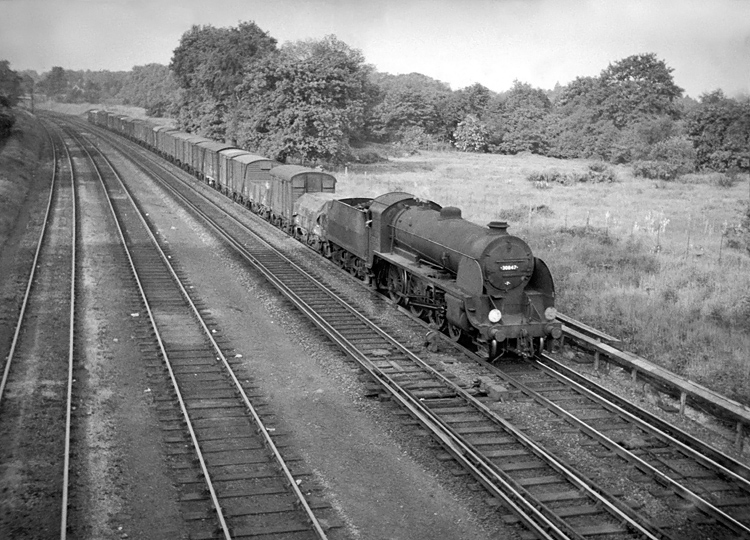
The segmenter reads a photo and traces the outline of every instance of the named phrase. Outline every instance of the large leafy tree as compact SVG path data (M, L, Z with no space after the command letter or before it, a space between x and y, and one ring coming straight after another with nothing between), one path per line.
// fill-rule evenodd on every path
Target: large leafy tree
M10 135L12 128L16 121L15 117L9 108L16 104L21 94L22 84L22 79L16 72L11 69L8 61L2 60L0 63L0 140Z
M379 73L372 75L372 81L379 89L377 100L368 119L369 132L378 139L389 141L399 141L405 134L419 131L428 135L446 136L463 117L452 118L452 129L448 130L444 125L445 107L451 95L450 87L445 83L417 73L394 75Z
M547 136L550 143L549 154L555 157L569 158L578 157L591 157L608 158L611 144L617 139L617 129L611 121L604 117L604 112L601 106L603 100L604 92L600 79L592 77L579 77L558 91L558 95L554 105L554 109L547 122Z
M726 97L721 90L701 95L698 105L688 115L687 132L696 149L697 166L720 170L737 169L750 171L750 100L740 101Z
M273 157L281 161L295 160L310 164L321 162L341 162L348 155L350 138L361 132L368 100L372 93L369 82L370 67L365 64L361 52L349 47L334 36L329 36L321 40L311 40L285 45L278 54L268 56L246 75L244 82L238 88L240 104L231 114L228 136L239 145Z
M48 97L53 98L63 97L67 92L69 83L67 71L59 66L55 66L46 74L42 78L40 85L41 88Z
M474 116L470 114L461 122L459 122L453 135L454 139L454 145L460 150L467 152L485 152L488 150L490 139L489 131L486 125Z
M22 78L15 71L11 69L9 61L5 60L0 60L0 105L11 107L17 103L22 93Z
M463 124L460 133L465 136L468 127L470 132L480 124L487 111L492 95L489 89L477 83L468 87L453 92L442 97L439 102L438 107L442 125L445 131L445 138L458 142L455 138L459 124Z
M636 159L654 159L649 155L654 146L679 136L676 120L680 115L680 103L682 90L674 84L671 74L673 70L652 53L631 56L611 64L597 77L579 77L565 87L558 89L553 112L547 120L547 133L550 144L549 155L561 157L596 157L613 161L627 162Z
M252 71L254 63L276 51L276 40L252 22L245 22L234 28L216 28L212 26L194 26L181 37L180 43L174 51L170 66L178 84L182 88L179 119L183 127L189 130L200 130L203 135L220 138L224 136L226 114L239 100L237 88L243 80L245 73Z
M639 121L648 116L657 116L664 115L676 117L679 112L675 101L682 96L682 89L674 83L672 75L673 69L668 67L664 61L658 59L654 53L633 55L608 66L600 75L601 87L603 91L601 105L610 120L619 128Z
M527 151L535 153L544 153L547 147L546 130L546 121L551 108L551 104L544 91L533 87L529 84L515 81L514 85L505 97L501 114L504 131L500 149L504 153L514 154L520 152Z
M153 116L163 116L173 111L179 99L178 88L173 72L166 66L154 63L143 66L136 66L128 74L120 96L125 103L145 108L148 115Z

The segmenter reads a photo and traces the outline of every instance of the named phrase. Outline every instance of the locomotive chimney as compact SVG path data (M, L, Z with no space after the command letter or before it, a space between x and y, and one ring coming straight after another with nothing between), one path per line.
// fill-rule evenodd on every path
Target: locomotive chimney
M491 233L498 234L508 234L507 231L508 227L508 223L504 221L493 221L488 223L487 227L489 228Z

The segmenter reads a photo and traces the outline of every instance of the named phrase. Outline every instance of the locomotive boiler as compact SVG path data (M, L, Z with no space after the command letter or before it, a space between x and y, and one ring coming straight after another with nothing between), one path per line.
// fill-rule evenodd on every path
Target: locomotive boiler
M506 222L492 222L483 227L462 219L460 209L453 207L437 209L424 205L405 207L395 218L392 225L392 253L402 253L411 263L402 267L406 272L405 303L416 306L416 310L442 310L447 333L456 340L463 335L471 339L479 349L494 357L500 351L510 349L526 355L534 351L534 342L544 338L558 339L561 335L561 325L555 319L553 280L546 264L534 256L529 246L521 239L508 233ZM394 289L394 280L386 278L386 287Z

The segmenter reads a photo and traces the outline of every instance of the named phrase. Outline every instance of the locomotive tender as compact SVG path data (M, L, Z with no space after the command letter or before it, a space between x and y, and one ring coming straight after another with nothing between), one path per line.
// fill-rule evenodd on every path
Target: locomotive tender
M205 138L102 111L89 111L90 122L119 133L158 153L301 241L355 276L371 284L453 339L471 342L480 355L494 359L508 351L529 356L547 340L561 338L561 323L556 320L554 283L547 265L533 255L529 246L521 239L508 233L506 222L492 222L483 227L463 219L459 208L447 207L400 192L389 193L376 197L335 198L335 177L323 172L295 165L287 165Z

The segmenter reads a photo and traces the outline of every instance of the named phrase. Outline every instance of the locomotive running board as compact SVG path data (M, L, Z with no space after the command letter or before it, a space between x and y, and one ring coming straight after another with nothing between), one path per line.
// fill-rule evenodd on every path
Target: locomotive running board
M377 258L413 273L426 281L430 284L438 286L444 289L454 287L456 282L455 277L445 271L436 268L430 264L414 262L413 257L407 257L393 253L384 253L375 251L374 254ZM451 277L441 277L440 274ZM418 274L423 273L423 275Z

